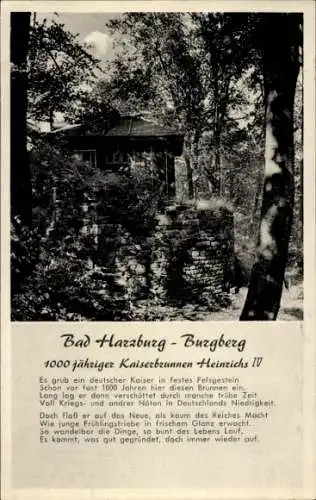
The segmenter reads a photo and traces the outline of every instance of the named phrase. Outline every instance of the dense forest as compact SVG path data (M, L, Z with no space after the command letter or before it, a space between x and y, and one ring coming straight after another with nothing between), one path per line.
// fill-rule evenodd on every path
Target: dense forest
M215 13L122 13L106 21L104 28L112 39L112 56L103 64L80 39L57 19L49 21L32 13L11 13L11 303L13 320L132 320L209 319L274 320L279 316L284 319L302 319L303 241L303 143L302 18L301 14ZM84 124L91 134L105 134L120 116L137 116L164 127L178 130L184 139L180 174L182 180L173 199L167 196L149 155L143 153L143 170L122 167L116 172L102 171L73 155L62 135L56 134L56 119L59 115L68 124ZM227 286L220 291L207 292L193 287L179 294L184 282L181 274L189 258L188 245L197 240L192 228L202 200L214 219L220 214L232 213L234 224L234 258ZM172 232L169 238L157 230L157 220L181 206L186 206L193 222L186 231ZM165 294L153 279L153 256L163 252L166 263ZM293 299L280 310L282 294ZM49 131L44 133L39 124L48 123Z

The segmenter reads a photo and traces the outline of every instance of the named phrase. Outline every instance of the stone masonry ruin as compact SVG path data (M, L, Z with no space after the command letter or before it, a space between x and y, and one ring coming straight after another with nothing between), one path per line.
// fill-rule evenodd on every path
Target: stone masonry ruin
M233 215L224 202L216 199L184 202L179 200L188 200L186 170L183 158L183 134L176 130L163 128L140 117L119 117L117 121L109 130L100 131L90 130L88 126L80 125L59 131L65 138L69 148L99 171L104 178L100 186L103 198L102 202L91 199L85 203L82 233L93 240L90 258L91 268L99 271L113 300L127 300L131 305L140 300L152 300L161 304L182 306L186 303L217 302L228 293L233 280L234 268L234 244ZM141 211L129 218L128 207L133 205L132 196L134 183L149 193L159 191L159 203L151 209L148 217ZM129 185L129 175L135 180ZM93 205L99 205L94 211Z
M178 303L183 304L190 301L200 301L207 298L227 296L233 275L234 259L234 244L233 213L220 202L207 201L196 204L175 204L166 208L164 213L157 215L157 225L147 238L136 242L119 224L104 224L99 229L99 246L106 249L102 260L102 251L97 253L101 256L98 265L104 267L114 290L116 286L123 286L128 290L130 302L150 297L161 303L168 304Z

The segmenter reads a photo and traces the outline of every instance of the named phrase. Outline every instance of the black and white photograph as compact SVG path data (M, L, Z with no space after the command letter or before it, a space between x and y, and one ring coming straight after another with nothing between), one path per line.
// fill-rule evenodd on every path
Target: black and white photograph
M53 13L16 11L10 14L11 117L11 321L303 321L303 14L292 12L129 12Z
M316 259L315 164L315 4L312 0L289 2L282 0L211 0L187 1L73 0L4 0L1 5L1 329L1 430L1 453L3 464L0 496L5 500L104 500L262 500L315 499L315 347Z

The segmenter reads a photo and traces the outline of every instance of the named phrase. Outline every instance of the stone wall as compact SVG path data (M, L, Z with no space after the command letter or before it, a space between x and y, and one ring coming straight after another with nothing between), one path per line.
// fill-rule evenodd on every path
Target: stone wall
M229 290L229 280L231 279L234 262L233 214L225 208L219 207L211 208L211 204L201 205L196 207L180 205L172 207L160 219L156 234L156 240L161 243L154 259L153 286L159 290L159 294L165 294L166 298L183 300L187 297L199 299L205 295L219 295Z
M147 237L139 241L132 240L129 234L116 225L109 225L100 230L99 246L104 256L109 252L109 258L98 264L107 267L115 283L127 289L131 299L151 297L155 300L167 303L174 301L184 302L194 300L198 301L205 296L219 296L229 291L229 282L233 279L234 252L233 215L225 206L210 202L194 205L174 205L167 208L165 213L158 216L156 229Z

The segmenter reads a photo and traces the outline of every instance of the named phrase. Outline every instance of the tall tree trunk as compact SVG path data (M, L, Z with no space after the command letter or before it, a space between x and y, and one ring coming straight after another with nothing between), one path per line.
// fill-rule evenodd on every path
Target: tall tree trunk
M217 197L221 195L222 187L222 182L221 161L221 140L220 133L216 131L214 143L214 176L216 180L214 184L214 193Z
M31 226L32 219L31 190L31 177L28 163L26 122L27 116L27 77L26 68L30 22L30 13L26 12L16 12L11 14L11 124L11 217L19 216L23 225Z
M264 53L263 57L265 86L266 127L265 148L265 170L260 230L256 259L253 267L246 301L240 319L245 320L275 320L279 311L289 243L294 203L294 150L293 127L293 112L295 88L299 69L299 59L298 55L299 47L298 38L300 19L296 14L272 14L264 16Z
M260 214L259 212L262 193L263 175L263 173L259 167L258 169L257 180L257 184L254 201L252 215L249 234L254 238L257 233L257 227L259 223L259 218ZM257 169L257 164L256 167Z
M194 178L197 178L199 173L199 150L200 134L199 130L194 130L196 131L192 134L191 141L191 161L192 167L193 189L193 195L195 199L197 195L196 189L196 185L194 185Z
M214 124L213 147L212 178L213 190L213 194L217 196L220 194L221 185L220 172L220 134L219 130L220 112L219 113L220 105L220 95L218 83L219 76L217 67L215 71L216 76L214 83L214 107L215 105L214 114Z
M54 123L54 111L55 110L51 109L49 111L49 119L50 131L53 131Z
M303 193L304 179L303 160L300 160L299 164L300 172L300 179L299 208L299 214L300 234L300 245L304 244L303 243L304 235L303 231L304 217L304 202Z
M218 180L218 187L219 195L223 197L224 185L224 178L222 166L222 135L224 124L225 116L226 118L229 96L230 86L232 78L232 74L228 69L228 71L222 92L220 94L220 98L218 106L218 110L216 127L215 144L215 166L217 174Z
M188 135L185 139L184 144L184 158L186 166L187 172L188 194L189 198L193 200L194 194L193 173L192 155L191 146L191 139L189 133Z

